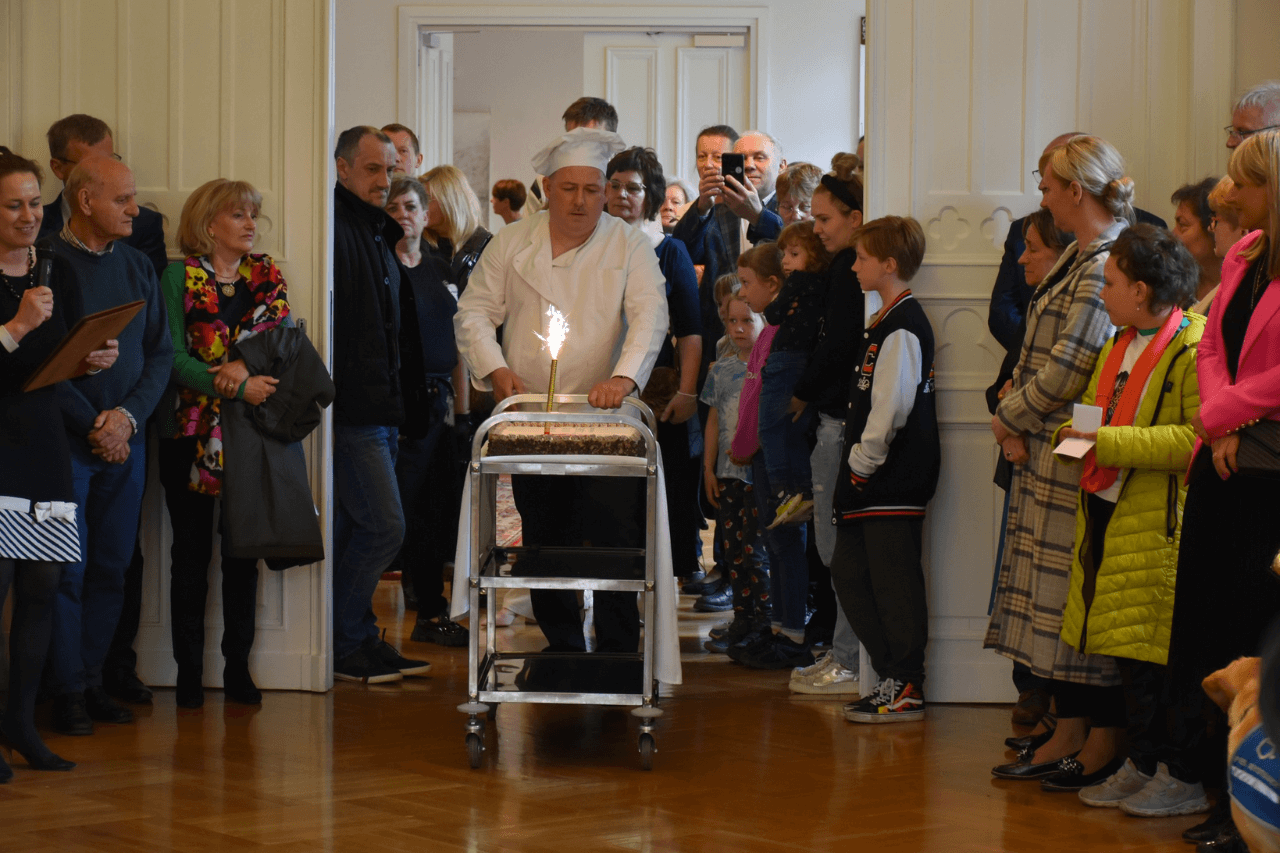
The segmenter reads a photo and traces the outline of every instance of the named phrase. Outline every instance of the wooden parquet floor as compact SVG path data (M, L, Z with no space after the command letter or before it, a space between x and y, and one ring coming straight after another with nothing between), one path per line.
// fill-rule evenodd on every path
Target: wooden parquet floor
M487 734L485 764L469 770L464 747L465 651L409 643L413 613L405 618L395 586L384 582L376 603L390 640L433 663L432 675L382 687L340 683L329 695L268 692L260 710L227 705L216 690L199 711L177 710L172 690L162 690L131 726L104 726L91 738L50 737L51 747L81 764L70 774L36 773L16 757L16 779L0 788L0 849L7 851L353 851L422 853L426 851L725 851L1189 851L1177 835L1196 818L1149 821L1082 806L1074 796L1042 794L1037 784L993 781L988 768L1006 757L1001 741L1009 732L1007 706L930 706L925 723L858 727L843 721L839 701L793 697L786 690L787 673L752 673L701 651L700 640L715 619L681 607L685 682L664 702L653 772L639 770L635 721L624 708L503 705ZM541 639L535 626L503 630L513 645Z

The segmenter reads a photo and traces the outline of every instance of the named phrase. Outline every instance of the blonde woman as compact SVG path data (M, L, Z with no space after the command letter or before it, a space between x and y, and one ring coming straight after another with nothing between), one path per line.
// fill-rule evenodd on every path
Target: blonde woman
M1102 298L1103 272L1113 241L1135 217L1131 204L1134 186L1115 147L1097 137L1075 136L1041 154L1038 172L1041 206L1051 213L1055 227L1076 237L1035 292L1027 312L1026 331L1011 387L998 405L991 426L1005 458L1013 463L1004 549L992 615L984 645L1028 667L1034 675L1050 680L1060 722L1052 738L1035 750L1028 748L1017 762L995 768L992 773L1003 778L1041 778L1058 772L1060 760L1076 756L1085 777L1104 770L1117 755L1111 740L1091 739L1085 751L1085 717L1094 716L1094 725L1113 733L1124 724L1123 712L1115 719L1100 716L1111 704L1090 705L1094 691L1073 691L1072 685L1119 687L1119 673L1113 658L1081 654L1059 640L1071 566L1081 463L1063 464L1051 454L1053 432L1068 419L1091 378L1097 357L1113 330Z
M183 206L178 233L178 246L186 257L166 268L161 280L174 348L173 382L176 397L160 416L160 477L174 532L171 568L172 651L178 665L177 704L188 709L202 707L206 603L215 501L221 496L223 476L222 407L235 400L258 406L276 392L277 378L250 374L241 360L223 363L230 347L238 341L280 325L292 325L285 281L270 256L253 252L262 197L250 183L219 178L198 187ZM227 699L241 704L258 705L262 699L248 669L254 639L258 574L257 560L224 556L221 562L223 623L224 689Z
M426 227L423 236L432 249L449 267L448 281L458 296L464 291L471 272L492 235L480 225L481 215L480 203L462 172L452 165L442 165L432 169L419 178L428 195Z

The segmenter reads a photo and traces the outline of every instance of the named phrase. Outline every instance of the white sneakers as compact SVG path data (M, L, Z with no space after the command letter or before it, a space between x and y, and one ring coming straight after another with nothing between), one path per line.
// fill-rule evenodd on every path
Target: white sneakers
M1159 763L1155 776L1148 776L1140 772L1131 760L1127 760L1120 770L1100 784L1084 788L1079 793L1080 800L1089 806L1119 808L1127 814L1142 817L1160 817L1186 815L1207 812L1210 808L1202 783L1189 784L1172 778L1165 763Z
M790 690L794 693L817 695L842 695L857 694L859 690L859 675L857 671L842 666L836 659L833 652L829 651L813 665L793 670L790 683Z

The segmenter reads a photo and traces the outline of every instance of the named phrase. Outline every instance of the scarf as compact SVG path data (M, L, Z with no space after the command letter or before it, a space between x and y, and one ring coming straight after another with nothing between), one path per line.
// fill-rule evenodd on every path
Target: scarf
M248 254L242 258L238 271L241 280L247 283L252 299L245 314L238 318L222 317L220 303L223 297L210 260L205 256L190 256L184 261L185 283L183 298L187 353L210 366L224 364L231 344L277 326L290 314L284 279L267 254ZM207 395L195 389L179 386L176 413L178 436L196 436L196 452L188 488L196 492L216 497L220 494L223 468L223 453L220 416L223 399L217 395Z
M1170 343L1181 328L1183 317L1182 309L1175 308L1168 316L1151 342L1139 357L1120 393L1119 399L1113 401L1118 373L1124 361L1125 352L1138 333L1137 327L1131 326L1124 331L1109 354L1100 373L1095 401L1104 411L1104 426L1131 426L1140 406L1143 391L1152 372ZM1085 456L1081 484L1082 489L1091 493L1103 491L1112 486L1118 477L1119 468L1099 466L1096 459L1096 448L1091 448Z

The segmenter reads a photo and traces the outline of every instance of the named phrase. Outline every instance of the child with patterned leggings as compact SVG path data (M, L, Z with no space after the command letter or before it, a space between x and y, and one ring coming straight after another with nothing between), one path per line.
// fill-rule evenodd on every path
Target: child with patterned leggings
M765 630L770 622L769 579L759 535L757 505L752 486L751 467L735 465L729 458L730 446L737 426L739 402L747 372L747 360L764 321L738 293L730 293L722 303L726 333L735 351L715 361L710 369L700 398L710 407L705 433L704 484L709 502L717 508L716 527L733 594L734 619L724 635L707 641L706 647L712 652L722 652L754 630Z

